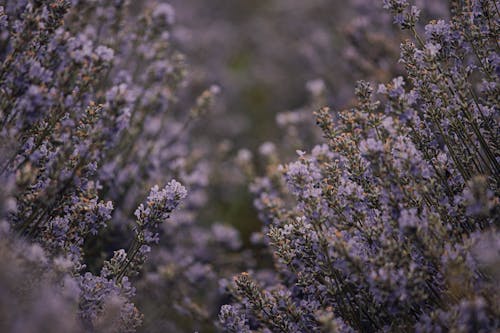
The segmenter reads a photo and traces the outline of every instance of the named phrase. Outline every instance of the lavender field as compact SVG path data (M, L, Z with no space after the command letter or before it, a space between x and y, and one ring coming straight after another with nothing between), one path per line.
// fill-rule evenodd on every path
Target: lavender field
M0 333L110 333L135 332L308 333L392 332L451 333L500 332L500 0L0 0Z

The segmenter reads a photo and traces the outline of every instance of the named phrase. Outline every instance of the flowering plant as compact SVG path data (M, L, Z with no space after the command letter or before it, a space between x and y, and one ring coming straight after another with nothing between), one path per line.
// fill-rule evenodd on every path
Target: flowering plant
M276 269L275 278L260 278L258 272L238 275L229 289L236 303L223 306L220 315L221 328L228 332L270 331L275 332L352 332L357 331L486 332L498 329L498 290L496 286L499 242L499 119L497 100L498 90L498 4L494 1L474 1L453 4L451 21L440 20L429 22L422 36L417 26L419 10L405 1L387 0L383 5L394 14L394 22L410 32L412 37L401 44L401 61L407 74L379 86L376 92L369 83L360 80L355 91L358 103L351 109L335 113L323 107L315 115L326 143L316 146L309 155L301 151L297 161L270 170L268 176L255 180L256 205L265 223L265 241L271 249Z

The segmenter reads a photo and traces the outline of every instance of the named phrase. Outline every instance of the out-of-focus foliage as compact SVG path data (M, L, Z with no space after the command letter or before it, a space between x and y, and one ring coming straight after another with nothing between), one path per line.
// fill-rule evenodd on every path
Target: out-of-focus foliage
M216 315L218 302L217 281L228 269L235 272L242 257L233 255L240 247L238 233L229 226L215 224L209 228L200 227L197 221L197 209L206 203L205 191L211 166L206 145L191 143L190 131L193 124L209 110L219 89L213 85L191 101L183 101L177 97L186 86L184 56L172 47L170 32L176 14L169 4L159 1L5 1L0 8L1 27L0 42L0 157L3 197L2 218L6 227L5 238L12 238L13 246L1 245L6 260L20 256L24 242L31 242L44 263L38 286L29 284L37 277L37 269L14 268L11 275L7 264L4 269L12 284L1 296L3 300L12 299L31 311L33 329L21 328L31 332L58 330L60 325L68 333L72 323L49 320L40 326L36 320L57 315L57 309L62 307L76 320L74 330L132 332L143 323L148 331L195 329ZM167 309L149 306L148 289L169 300ZM5 331L9 331L26 319L15 313L8 317L6 311ZM16 293L19 274L26 274L27 292ZM63 296L67 288L76 289L72 303L66 307ZM52 273L55 269L54 261L64 261L65 275ZM144 318L134 303L149 311ZM53 309L39 306L44 302L54 303ZM169 218L182 200L184 206ZM148 265L144 265L149 255L154 260ZM162 189L155 184L167 184Z
M386 81L403 70L397 62L402 36L380 1L362 0L347 1L339 0L260 0L256 1L236 0L212 0L208 6L205 0L171 0L177 12L177 23L171 35L185 53L191 67L190 80L195 86L207 81L219 83L222 92L213 113L195 133L212 141L222 139L220 147L234 156L242 147L256 154L261 143L269 140L280 143L279 153L287 161L293 158L295 150L313 146L321 135L314 125L313 110L327 103L336 109L351 104L354 96L352 87L358 79ZM219 199L204 210L210 215L236 223L245 236L258 228L253 213L249 212L250 200L241 178L226 157L216 169L210 189ZM424 8L423 15L429 19L448 16L448 1L420 0L416 4Z
M328 93L328 100L338 107L345 105L353 96L351 88L358 79L385 81L391 78L393 72L402 70L398 65L400 31L391 24L391 17L382 7L382 1L358 0L349 1L333 0L259 0L255 1L235 0L212 0L208 6L204 0L171 0L177 11L178 23L173 32L174 39L178 41L193 65L193 81L205 80L218 82L222 88L220 111L232 119L230 127L218 117L211 117L216 132L210 135L238 136L239 142L255 147L265 140L279 138L273 121L276 111L299 107L308 99L305 82L322 79ZM447 16L447 1L418 0L418 6L424 8L426 19Z

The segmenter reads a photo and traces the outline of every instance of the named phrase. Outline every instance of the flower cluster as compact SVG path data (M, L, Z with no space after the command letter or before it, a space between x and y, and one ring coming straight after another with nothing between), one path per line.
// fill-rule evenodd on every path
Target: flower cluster
M179 225L169 240L181 245L181 234L186 233L193 244L197 245L195 233L205 234L213 249L224 248L226 242L235 249L240 246L235 230L200 228L194 226L192 210L204 204L204 192L211 166L203 161L204 151L194 153L188 134L192 124L211 108L218 87L207 88L190 107L190 112L182 112L179 89L186 85L184 58L172 45L169 34L175 15L172 7L161 1L149 0L139 4L129 1L72 1L60 0L40 1L24 0L20 1L4 1L0 9L0 174L2 181L2 193L0 199L0 221L10 228L5 237L12 238L13 249L2 245L2 256L17 256L26 241L43 251L44 271L53 276L55 261L64 261L65 275L60 274L49 280L40 279L44 292L29 294L35 303L24 302L23 292L16 293L15 280L23 280L13 271L12 293L0 295L23 303L23 307L38 307L54 293L53 306L45 308L46 313L32 313L33 319L23 326L18 313L5 317L5 331L60 331L58 324L65 325L63 331L133 332L142 323L143 316L133 303L136 291L131 282L144 272L145 256L158 241L166 221L186 197L187 189L174 179L162 190L154 185L175 177L188 187L192 198L186 201L186 210L174 218ZM59 288L69 278L77 293L70 306L58 300ZM36 327L42 319L57 315L62 306L69 322L54 319ZM184 254L205 250L202 244L189 248L183 246ZM30 284L37 274L28 270L25 275ZM178 286L179 292L187 299L187 292L196 293L196 288L187 291ZM171 284L185 279L177 271ZM199 265L194 258L186 267ZM217 273L206 278L217 281ZM150 287L152 283L141 283L142 288ZM140 204L151 188L145 204ZM166 260L176 260L177 253ZM174 252L175 245L165 250Z
M251 187L257 195L255 203L265 223L265 243L271 249L277 273L272 279L256 272L239 274L228 288L236 303L222 307L220 315L221 328L228 332L318 332L322 331L343 332L409 331L426 332L454 331L461 332L489 332L499 328L497 272L498 258L498 220L500 205L498 127L498 85L497 42L499 15L495 1L472 1L470 5L454 3L452 19L429 22L423 36L416 25L419 11L404 1L385 1L385 7L393 12L396 23L411 31L413 39L402 42L400 62L405 66L406 78L398 77L374 90L371 84L360 80L355 89L357 102L351 109L334 113L323 107L316 114L316 120L323 133L325 144L315 147L310 154L299 151L299 160L280 167L268 168L268 178L258 178ZM490 249L481 246L484 241L491 245Z
M174 180L166 185L161 191L157 185L152 188L145 205L141 204L136 211L135 214L137 221L134 227L135 238L130 249L126 255L124 250L115 251L113 257L110 261L105 263L105 276L114 276L119 282L124 276L128 276L139 271L146 258L146 256L151 250L151 246L159 243L159 235L160 225L170 217L169 214L179 205L180 201L186 197L187 193L186 188Z

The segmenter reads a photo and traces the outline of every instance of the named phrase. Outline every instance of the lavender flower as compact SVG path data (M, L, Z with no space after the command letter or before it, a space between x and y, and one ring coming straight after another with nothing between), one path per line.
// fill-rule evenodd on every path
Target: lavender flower
M357 103L349 110L332 113L327 107L317 111L317 120L326 144L315 148L311 154L300 152L298 160L280 168L282 180L275 180L276 172L272 164L267 169L267 178L258 178L252 187L257 197L255 203L260 212L277 273L274 281L253 279L245 273L237 277L231 291L236 305L221 313L221 324L231 328L234 323L253 323L254 330L285 331L401 331L485 331L498 329L498 312L495 308L498 289L485 274L490 268L490 254L474 244L490 235L498 236L498 152L493 128L498 127L498 116L480 112L482 105L498 106L485 92L481 93L472 88L482 81L498 82L479 54L495 53L496 46L485 31L494 28L495 22L486 23L486 16L495 15L493 1L477 2L470 12L459 4L454 5L454 16L449 23L439 21L427 26L425 38L419 34L418 19L419 11L407 2L390 0L383 3L395 16L395 22L412 32L414 40L403 42L401 56L407 74L379 87L377 97L369 83L361 81L355 89ZM279 183L287 182L288 192Z

